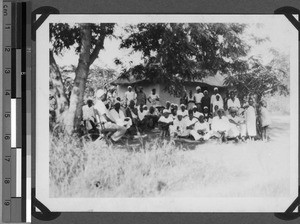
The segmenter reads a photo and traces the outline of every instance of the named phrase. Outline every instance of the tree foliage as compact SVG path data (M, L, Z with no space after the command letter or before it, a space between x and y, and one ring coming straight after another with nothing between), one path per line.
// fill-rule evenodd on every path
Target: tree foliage
M132 32L128 37L122 40L121 48L132 48L133 50L142 52L145 62L131 68L130 74L134 74L148 79L154 82L168 83L166 90L173 94L177 95L177 91L182 89L183 82L187 80L191 81L197 79L210 75L214 75L218 72L225 74L232 72L238 72L244 69L241 65L240 58L247 55L247 53L250 48L240 37L246 26L245 24L227 23L188 23L143 23L127 27L127 31Z

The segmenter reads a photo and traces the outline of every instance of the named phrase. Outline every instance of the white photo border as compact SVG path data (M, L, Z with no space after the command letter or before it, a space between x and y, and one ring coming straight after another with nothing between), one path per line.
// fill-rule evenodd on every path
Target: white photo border
M108 14L103 15L73 14L61 15L50 15L38 29L36 35L36 147L36 198L40 201L52 211L67 212L149 212L284 212L298 196L298 105L299 88L298 83L298 77L299 73L298 62L299 51L298 47L298 32L296 28L292 32L295 47L290 50L290 81L291 85L290 102L290 176L290 196L277 198L267 197L240 198L224 197L220 198L212 197L186 198L73 198L50 198L49 189L49 118L49 43L49 23L116 23L169 22L180 23L184 22L193 23L211 23L215 22L226 23L232 22L247 23L258 23L265 19L275 24L277 20L286 19L291 26L293 26L284 15L245 15L241 14L225 15L201 15L190 14L186 15L168 14L145 14L138 15L132 14L116 14L112 15Z

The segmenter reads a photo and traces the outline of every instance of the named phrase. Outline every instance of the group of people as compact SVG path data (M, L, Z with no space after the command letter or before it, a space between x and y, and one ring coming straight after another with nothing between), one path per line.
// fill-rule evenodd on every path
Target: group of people
M240 102L235 91L230 92L229 97L223 98L219 93L218 88L214 88L214 92L210 97L207 89L201 92L201 87L197 85L195 95L191 91L180 99L180 105L167 101L163 106L159 103L160 99L154 88L148 98L141 88L136 88L134 92L130 85L127 92L124 95L123 99L117 96L116 91L112 89L107 91L102 89L97 90L93 98L87 99L87 104L83 106L83 123L88 133L104 134L114 142L119 141L125 134L129 139L155 129L159 130L162 137L169 137L189 139L199 141L206 141L212 138L220 139L225 142L229 139L237 141L254 140L257 135L257 126L258 122L262 132L261 136L263 140L267 140L267 130L271 122L269 113L266 107L266 102L261 102L257 106L253 98L249 97L244 99Z

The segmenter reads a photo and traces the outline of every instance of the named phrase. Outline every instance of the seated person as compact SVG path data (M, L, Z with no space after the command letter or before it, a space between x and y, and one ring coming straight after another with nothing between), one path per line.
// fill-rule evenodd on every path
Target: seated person
M198 111L198 109L196 105L193 106L193 110L194 118L195 116L198 120L200 116L203 115L202 113Z
M190 133L190 131L194 129L195 124L199 122L197 118L195 118L193 114L193 110L191 108L188 112L188 118L186 118L186 123L187 127L185 128L189 131L187 132Z
M246 133L246 129L245 120L237 115L237 108L230 107L232 108L230 109L229 110L230 114L227 116L230 124L229 125L228 138L235 138L236 141L239 141L238 140L241 135L242 140L245 140Z
M140 121L143 121L145 117L148 112L147 106L146 105L142 105L142 103L139 107L138 113L138 117Z
M164 109L163 111L163 115L159 118L158 123L159 127L161 130L161 136L164 137L170 136L170 132L169 129L170 125L173 125L173 119L169 115L168 110Z
M130 100L129 102L129 106L126 108L125 113L126 117L129 117L131 119L132 123L131 127L128 130L128 132L132 135L136 135L139 130L138 129L139 124L138 111L136 107L135 109L135 102L134 100Z
M213 109L214 111L212 115L212 117L214 117L218 116L217 110L218 112L219 106L217 105L215 105Z
M150 107L147 114L146 113L144 120L145 118L147 128L151 130L154 129L157 125L158 120L159 118L156 108L154 106L150 106Z
M225 113L223 109L219 109L217 112L218 116L214 117L212 120L211 126L212 132L212 136L214 136L220 139L224 142L228 141L227 140L228 133L229 127L229 121L227 117L226 118Z
M120 106L121 106L120 102L116 101L114 105L114 109L113 109L109 111L111 119L118 125L120 126L124 126L127 129L131 127L132 126L132 122L131 118L125 116L122 110L120 110Z
M199 120L200 121L196 123L193 129L193 130L190 131L191 136L197 141L200 140L207 140L209 139L211 135L210 134L209 123L204 120L204 116L202 115L200 115Z
M187 129L186 128L186 119L183 119L183 115L181 111L178 111L176 118L173 123L174 124L170 126L170 135L173 137L178 137L183 138L188 137L189 133Z
M183 118L188 117L188 111L186 110L186 106L183 104L181 104L180 107L180 111L182 112L183 116Z
M211 117L209 113L209 109L206 105L203 109L203 112L204 120L210 124L211 124L212 117Z
M99 130L97 129L96 120L96 116L93 104L93 100L89 99L87 100L87 104L82 107L83 116L83 120L85 128L88 134L90 134L93 140L95 140L95 138L98 138L99 134Z

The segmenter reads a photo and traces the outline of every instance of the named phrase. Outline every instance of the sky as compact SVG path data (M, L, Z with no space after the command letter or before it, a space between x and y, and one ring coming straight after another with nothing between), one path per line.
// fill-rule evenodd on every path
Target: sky
M246 42L252 46L249 56L255 55L261 57L264 64L266 64L273 58L269 51L272 48L289 55L290 48L293 47L292 38L290 34L292 29L295 29L287 19L284 17L275 23L270 22L270 20L262 20L257 23L247 23L247 27L242 37L246 40ZM120 40L116 38L106 38L104 44L104 49L100 52L99 56L95 61L91 67L98 66L109 69L113 69L120 73L123 67L115 65L114 60L119 57L127 68L140 63L142 58L142 53L136 53L130 54L132 49L120 49ZM78 55L76 55L74 49L64 51L62 56L56 56L57 65L64 66L76 65L78 62ZM115 31L116 36L127 34L124 30L125 24L117 24ZM256 44L248 38L252 35L263 38L268 38L268 40L260 44Z

